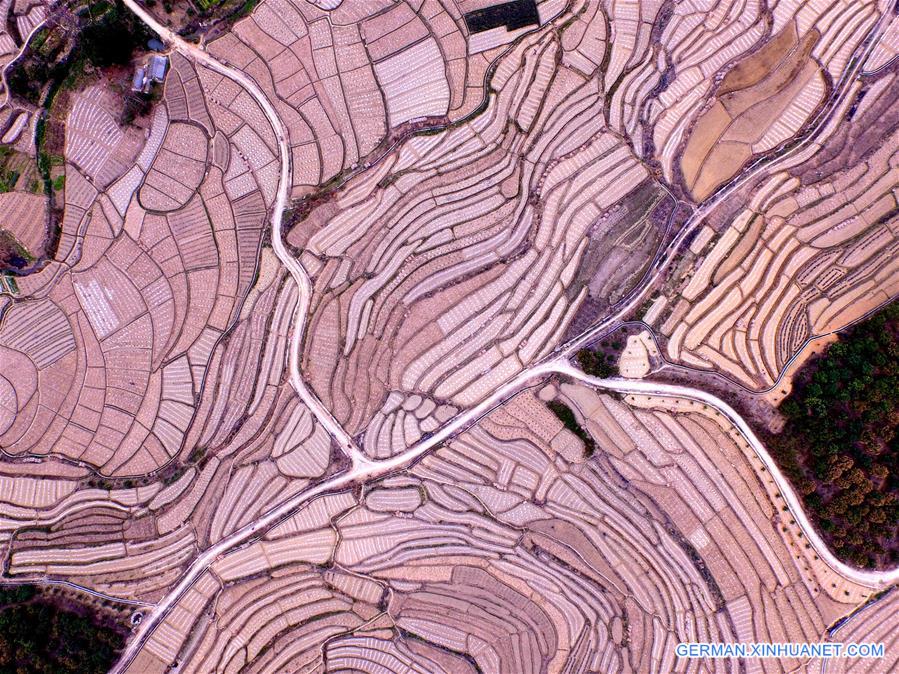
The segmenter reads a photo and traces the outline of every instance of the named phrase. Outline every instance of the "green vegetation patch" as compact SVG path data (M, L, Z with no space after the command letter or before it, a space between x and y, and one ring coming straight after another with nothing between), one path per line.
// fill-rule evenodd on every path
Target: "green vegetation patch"
M42 108L37 121L35 140L38 175L45 193L50 197L63 186L58 175L51 175L52 167L63 164L62 150L65 142L65 118L70 93L85 84L85 77L104 69L126 66L153 34L120 1L88 0L79 4L69 4L67 13L52 20L34 36L20 59L15 62L7 74L9 90L14 95ZM12 176L0 173L0 191Z
M14 189L20 175L18 171L7 169L0 169L0 192L8 192Z
M34 261L33 255L20 244L12 234L1 228L0 229L0 271L7 271L20 270L26 267Z
M8 146L0 146L0 192L8 192L22 188L35 178L36 174L33 164L33 159L27 154L14 150ZM1 228L4 223L0 223Z
M252 13L261 0L146 0L147 7L153 7L160 3L164 12L169 15L177 32L187 41L198 43L203 36L209 42L228 32L233 24Z
M566 428L572 432L585 443L587 457L592 456L596 448L595 442L586 430L578 423L576 415L572 409L560 401L554 400L546 403L550 410L556 415Z
M11 275L6 275L2 277L4 279L7 286L12 293L18 295L20 291L17 283L15 278Z
M46 112L37 119L35 136L36 158L37 169L42 183L44 187L44 191L48 196L52 194L52 183L50 177L51 160L50 156L46 151L46 141L47 133Z
M614 359L611 355L585 348L577 352L576 357L578 363L581 369L588 375L600 378L607 378L616 374L616 368L609 361Z
M29 585L0 587L0 672L25 672L37 674L54 674L69 673L89 674L109 671L125 642L125 631L110 618L92 612L88 608L70 600L54 600L42 594L39 588Z
M838 556L848 562L865 567L895 564L899 559L899 483L897 479L899 446L899 304L892 304L833 343L820 358L809 364L799 375L793 392L779 407L787 421L783 431L771 439L772 451L803 497L805 504Z

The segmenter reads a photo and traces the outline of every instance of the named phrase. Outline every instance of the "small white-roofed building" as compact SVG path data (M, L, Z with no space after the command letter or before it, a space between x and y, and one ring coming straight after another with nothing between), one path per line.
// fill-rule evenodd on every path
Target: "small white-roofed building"
M144 92L147 85L148 87L148 80L146 70L144 67L137 67L135 70L132 82L132 91L139 92Z
M152 55L149 60L148 65L150 79L155 82L163 82L167 71L168 63L168 57L161 55Z
M164 55L153 54L143 66L138 66L135 70L132 82L132 91L148 94L154 83L159 83L164 82L168 67L168 57Z

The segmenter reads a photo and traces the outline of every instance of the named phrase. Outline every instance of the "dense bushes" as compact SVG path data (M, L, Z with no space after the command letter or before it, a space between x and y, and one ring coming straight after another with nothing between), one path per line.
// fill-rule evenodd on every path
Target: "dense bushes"
M28 266L34 260L29 252L24 249L13 236L0 228L0 272L20 270Z
M592 456L595 451L595 442L592 437L578 422L575 414L571 408L559 401L554 400L547 403L550 410L555 414L568 430L572 432L584 442L586 456Z
M88 13L87 17L82 17L82 21L86 23L82 30L79 40L81 56L96 67L103 68L118 65L128 65L136 49L141 49L153 35L141 21L119 1L109 5L102 3L93 3L104 5L98 18L96 11Z
M44 596L32 585L0 587L0 672L52 673L56 674L68 672L83 674L106 672L110 669L124 643L124 631L109 620L92 614L84 607L68 602L62 605Z
M60 86L72 87L87 68L98 69L128 65L135 51L142 48L152 34L120 1L109 3L89 0L84 5L51 22L36 34L20 58L13 63L7 74L7 82L11 92L35 105L39 103L42 94L49 85L51 94Z
M609 362L611 358L609 355L586 348L577 352L576 358L580 367L586 374L600 378L609 378L617 373L616 368Z
M770 441L775 455L804 498L805 504L839 557L860 566L896 563L899 550L899 483L896 478L899 447L899 304L894 304L853 329L799 374L793 394L782 403L780 409L787 420L784 430Z

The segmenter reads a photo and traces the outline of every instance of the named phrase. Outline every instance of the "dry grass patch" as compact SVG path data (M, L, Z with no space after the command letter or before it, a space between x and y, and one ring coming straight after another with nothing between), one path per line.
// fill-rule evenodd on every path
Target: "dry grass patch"
M724 78L712 106L701 115L692 129L681 158L681 169L685 183L695 199L700 201L708 197L718 187L736 174L752 155L767 149L775 138L768 138L767 133L790 105L812 81L818 72L818 67L809 57L821 34L814 28L799 40L794 23L790 23L777 36L758 51L738 63ZM803 109L803 120L811 113L812 109Z

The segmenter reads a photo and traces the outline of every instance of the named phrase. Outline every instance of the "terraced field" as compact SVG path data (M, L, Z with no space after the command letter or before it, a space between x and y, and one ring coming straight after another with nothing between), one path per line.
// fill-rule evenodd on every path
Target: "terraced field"
M899 176L895 149L899 134L894 104L899 87L895 72L858 83L844 103L846 119L822 144L813 144L773 174L720 203L703 227L709 233L691 246L691 267L676 290L677 297L655 300L668 304L653 322L668 338L667 355L696 367L715 368L753 388L771 387L810 339L822 338L860 318L895 297L894 239L897 211L895 189Z
M829 550L797 492L740 409L775 411L799 366L846 327L895 297L899 116L899 18L887 2L563 2L262 0L247 17L188 42L169 27L164 8L126 0L117 8L160 37L162 47L69 83L59 133L58 189L0 195L12 238L44 255L25 271L0 276L0 584L65 588L127 610L130 630L113 672L446 672L888 672L899 668L894 567L858 568ZM696 658L680 655L678 644L828 643L883 643L876 658ZM14 5L6 14L36 27L47 9ZM34 134L1 139L37 161ZM126 125L126 96L145 112ZM11 97L0 109L10 117L24 104ZM885 372L896 354L871 356Z

